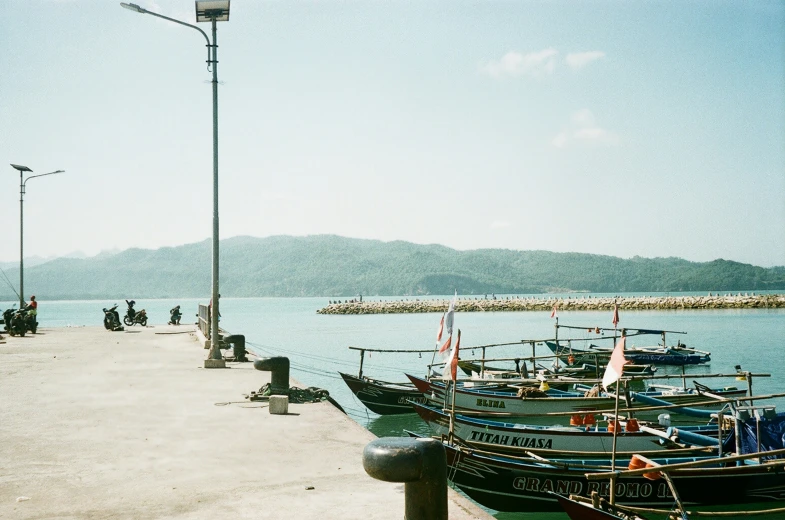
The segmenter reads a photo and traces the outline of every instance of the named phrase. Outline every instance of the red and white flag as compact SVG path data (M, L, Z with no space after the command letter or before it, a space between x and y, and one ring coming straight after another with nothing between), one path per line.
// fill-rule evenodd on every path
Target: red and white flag
M437 345L441 340L444 328L445 315L443 312L443 315L440 321L439 327L437 331L437 336L436 341Z
M451 373L451 377L453 381L457 381L457 372L459 356L459 346L460 344L461 332L459 328L457 338L455 346L452 350L450 356L449 362Z
M618 304L614 303L614 308L612 320L614 327L616 327L619 322Z
M614 383L620 379L622 375L624 365L631 362L624 357L625 342L626 338L623 335L615 347L603 377L602 384L606 391L608 390L608 386Z
M448 350L449 350L451 345L452 335L450 334L445 342L439 349L439 353L442 354Z
M557 307L558 306L554 305L550 316L552 318L556 318L557 316Z

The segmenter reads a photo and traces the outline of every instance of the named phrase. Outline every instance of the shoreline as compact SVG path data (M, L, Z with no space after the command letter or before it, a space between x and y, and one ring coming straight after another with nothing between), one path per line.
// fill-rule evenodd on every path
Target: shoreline
M613 310L615 304L621 310L693 310L785 308L785 294L771 294L757 295L753 293L723 294L710 294L705 296L651 296L629 297L561 297L525 298L513 297L495 298L472 297L457 298L455 312L508 312L551 311L556 307L557 311L602 311ZM400 301L359 301L353 300L330 304L316 311L317 314L330 314L337 315L360 314L436 313L447 311L450 299L426 300L413 299Z

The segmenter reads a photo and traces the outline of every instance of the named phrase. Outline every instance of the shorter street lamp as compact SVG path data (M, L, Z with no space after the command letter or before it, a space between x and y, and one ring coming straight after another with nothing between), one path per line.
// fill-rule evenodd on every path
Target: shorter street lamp
M64 170L59 170L47 173L28 176L25 180L23 177L25 172L33 172L30 168L21 165L11 164L12 167L20 172L20 269L20 290L19 294L20 302L20 309L24 306L25 302L24 291L23 258L23 199L25 191L26 182L34 178L49 175L64 173Z

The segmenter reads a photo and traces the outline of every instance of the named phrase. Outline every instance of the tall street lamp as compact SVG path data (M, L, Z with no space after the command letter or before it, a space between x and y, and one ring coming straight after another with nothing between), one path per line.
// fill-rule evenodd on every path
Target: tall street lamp
M223 359L219 346L219 329L218 325L219 309L219 224L218 201L218 112L217 39L216 22L229 20L230 0L222 0L202 1L196 0L195 5L197 22L212 22L212 44L206 33L194 25L149 11L135 4L120 2L121 7L140 13L152 15L199 31L206 38L208 51L208 70L212 66L213 130L213 219L212 242L212 281L211 302L210 347L209 360L215 360L210 363L205 362L205 366L221 366Z
M25 192L26 182L34 178L49 175L64 173L64 170L59 170L43 174L31 175L26 178L23 178L25 172L33 172L30 168L21 165L11 164L13 168L19 171L20 175L20 269L20 289L19 293L20 303L20 309L24 306L25 302L24 293L23 254L23 199Z

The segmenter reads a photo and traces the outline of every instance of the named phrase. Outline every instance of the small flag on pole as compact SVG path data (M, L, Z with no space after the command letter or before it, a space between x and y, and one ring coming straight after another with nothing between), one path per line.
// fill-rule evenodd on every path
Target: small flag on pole
M444 312L443 315L440 321L440 323L439 327L437 331L437 339L436 337L437 346L441 340L444 328L445 316Z
M445 323L448 334L452 335L453 331L453 327L455 308L457 301L457 289L454 296L454 297L451 301L448 308L446 315L446 319Z
M442 354L447 351L450 347L451 345L452 335L449 335L447 339L443 345L439 348L439 353Z
M554 305L550 316L552 318L556 318L557 316L557 307L558 306Z
M615 328L619 322L618 304L614 303L614 308L612 322L614 326Z
M458 329L458 334L455 346L452 352L450 361L451 377L453 381L457 381L457 372L459 356L459 347L460 343L461 333L460 329Z
M602 384L606 391L608 390L608 386L614 383L620 379L622 375L624 365L631 362L624 357L625 342L626 338L623 335L615 347L603 377Z

